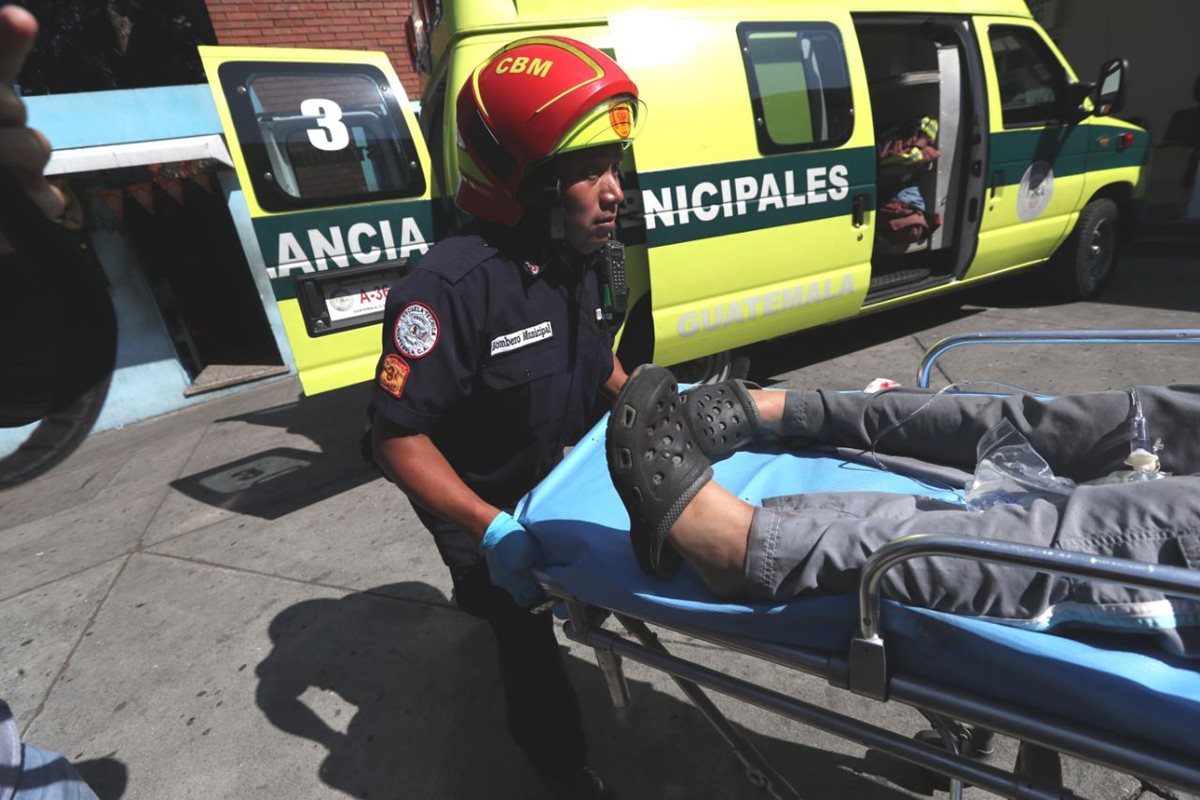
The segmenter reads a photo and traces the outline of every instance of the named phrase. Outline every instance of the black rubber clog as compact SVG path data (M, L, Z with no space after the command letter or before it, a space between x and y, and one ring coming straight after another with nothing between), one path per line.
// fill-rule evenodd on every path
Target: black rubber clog
M732 379L711 385L698 385L686 391L684 395L688 417L696 442L712 461L720 460L754 440L761 434L762 424L757 407L748 390L762 388L755 384L736 379Z
M711 461L696 442L687 420L686 406L672 374L664 368L648 364L634 370L618 397L607 427L606 450L610 476L630 516L632 546L640 568L648 574L661 578L673 576L683 560L667 541L667 532L686 506L712 477Z

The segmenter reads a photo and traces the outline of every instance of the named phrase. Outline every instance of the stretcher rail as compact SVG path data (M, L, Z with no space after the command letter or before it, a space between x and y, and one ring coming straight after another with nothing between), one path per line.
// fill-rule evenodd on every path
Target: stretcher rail
M977 332L954 335L941 340L927 350L918 368L916 382L917 388L928 388L933 368L937 361L950 350L969 345L1058 344L1076 343L1083 344L1165 344L1200 343L1200 329L1097 329L1099 330L995 331Z
M1008 692L986 692L970 680L947 679L947 669L931 668L932 656L914 658L902 648L914 640L914 632L946 634L948 643L985 642L974 666L997 655L1004 664L1010 637L1069 641L1053 635L1017 630L988 620L949 621L946 614L889 606L887 631L883 629L881 586L887 570L912 558L936 556L966 558L1078 579L1108 581L1200 602L1200 572L1078 552L944 534L916 534L891 541L865 562L859 586L857 621L851 603L846 603L848 630L827 649L787 644L767 632L768 641L727 626L716 631L622 598L602 600L599 606L541 574L538 578L549 593L566 601L571 620L563 627L568 638L593 647L618 707L630 700L620 665L625 657L669 675L714 727L741 761L751 782L774 798L794 797L794 790L765 761L745 735L722 716L702 691L710 689L950 777L950 798L958 800L966 783L1011 798L1076 798L1062 783L1060 754L1100 764L1160 785L1200 793L1200 764L1184 716L1158 718L1146 711L1139 724L1100 725L1053 698L1046 704ZM940 748L669 653L647 624L826 680L831 685L879 701L901 703L923 714L943 740ZM918 373L918 384L926 388L934 365L942 353L967 344L1100 343L1200 343L1200 329L1025 331L974 334L947 338L929 350ZM1020 754L1011 770L971 759L976 733L992 731L1017 740ZM1103 677L1108 667L1088 658L1089 643L1072 642L1056 662L1039 646L1028 649L1049 665L1071 667L1067 652ZM1146 708L1191 713L1192 705L1175 706L1151 692L1171 690L1166 682L1147 683L1138 698L1147 700ZM624 633L605 629L596 608L611 612L625 628ZM1165 671L1189 670L1168 657L1161 662ZM1124 665L1141 664L1141 651L1121 653L1113 657L1136 656ZM1186 671L1179 686L1195 687L1195 673ZM1051 681L1071 698L1078 687ZM563 509L548 519L573 519L571 509ZM1106 706L1110 715L1130 708L1118 703ZM885 637L895 659L888 665Z
M679 682L708 688L869 747L1006 797L1034 800L1072 800L1076 795L1060 787L1038 787L1016 775L919 742L873 725L720 672L672 655L661 649L653 649L625 639L618 634L589 625L578 627L569 621L563 628L568 638L602 651L635 661L673 676Z
M862 573L859 594L861 636L865 639L877 638L880 630L880 585L888 569L913 558L938 556L959 557L994 563L1033 568L1039 571L1064 576L1109 581L1131 587L1149 589L1200 601L1200 573L1185 568L1140 562L1054 548L1044 548L1004 541L947 534L918 534L899 537L887 543L868 558Z
M723 720L717 720L704 710L712 703L696 703L703 686L952 778L953 782L971 784L1011 798L1072 798L1077 796L1062 788L1039 785L1025 776L972 761L966 756L927 746L873 725L770 690L668 653L657 640L648 644L630 620L644 628L645 623L827 680L836 688L853 688L853 668L848 659L829 652L719 634L696 626L650 619L620 611L615 614L628 631L643 641L641 645L600 627L595 616L582 613L588 606L542 574L543 588L572 607L571 621L563 627L568 638L593 648L616 673L605 676L624 685L619 665L623 657L668 673L717 728L755 782L772 797L787 797L787 785L763 761L755 749ZM1089 725L982 697L916 676L889 673L886 695L875 699L900 703L916 709L985 728L1020 741L1136 775L1153 782L1191 791L1200 791L1200 764L1180 753L1131 738L1098 732ZM1200 594L1200 586L1178 594Z

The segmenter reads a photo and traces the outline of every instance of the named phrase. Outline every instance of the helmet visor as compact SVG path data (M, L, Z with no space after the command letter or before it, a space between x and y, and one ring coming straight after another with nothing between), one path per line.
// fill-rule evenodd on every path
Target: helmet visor
M645 103L631 96L624 95L611 98L597 106L582 117L571 127L550 152L549 157L573 151L611 144L626 146L632 143L641 130L647 116Z

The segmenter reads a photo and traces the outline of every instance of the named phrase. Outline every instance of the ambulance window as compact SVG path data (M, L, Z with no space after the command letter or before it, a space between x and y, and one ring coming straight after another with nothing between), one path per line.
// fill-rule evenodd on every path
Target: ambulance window
M846 60L839 31L835 26L825 23L742 23L738 29L751 97L759 148L764 154L836 146L850 139L852 125L852 107Z
M373 67L360 65L283 64L231 62L221 66L221 78L258 203L265 210L274 212L423 195L426 187L411 134L385 76Z
M1059 100L1063 95L1067 77L1062 65L1036 31L1030 28L1011 26L992 26L989 32L1001 102L1004 127L1017 127L1042 124L1058 117Z

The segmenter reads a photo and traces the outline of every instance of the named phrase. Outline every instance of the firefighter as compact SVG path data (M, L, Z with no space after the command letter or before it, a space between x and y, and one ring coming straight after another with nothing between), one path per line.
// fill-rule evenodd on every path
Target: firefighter
M614 234L621 191L619 165L643 118L635 84L612 59L588 45L564 37L544 36L511 42L476 68L457 98L457 131L461 177L455 197L456 206L476 218L464 230L439 242L389 293L383 328L383 348L371 401L373 453L382 470L406 493L449 569L458 606L489 623L495 635L510 734L556 797L607 797L602 781L587 764L580 713L548 615L528 612L543 597L531 571L542 562L538 544L510 513L517 500L543 478L597 417L597 398L614 398L627 376L612 351L598 261Z

